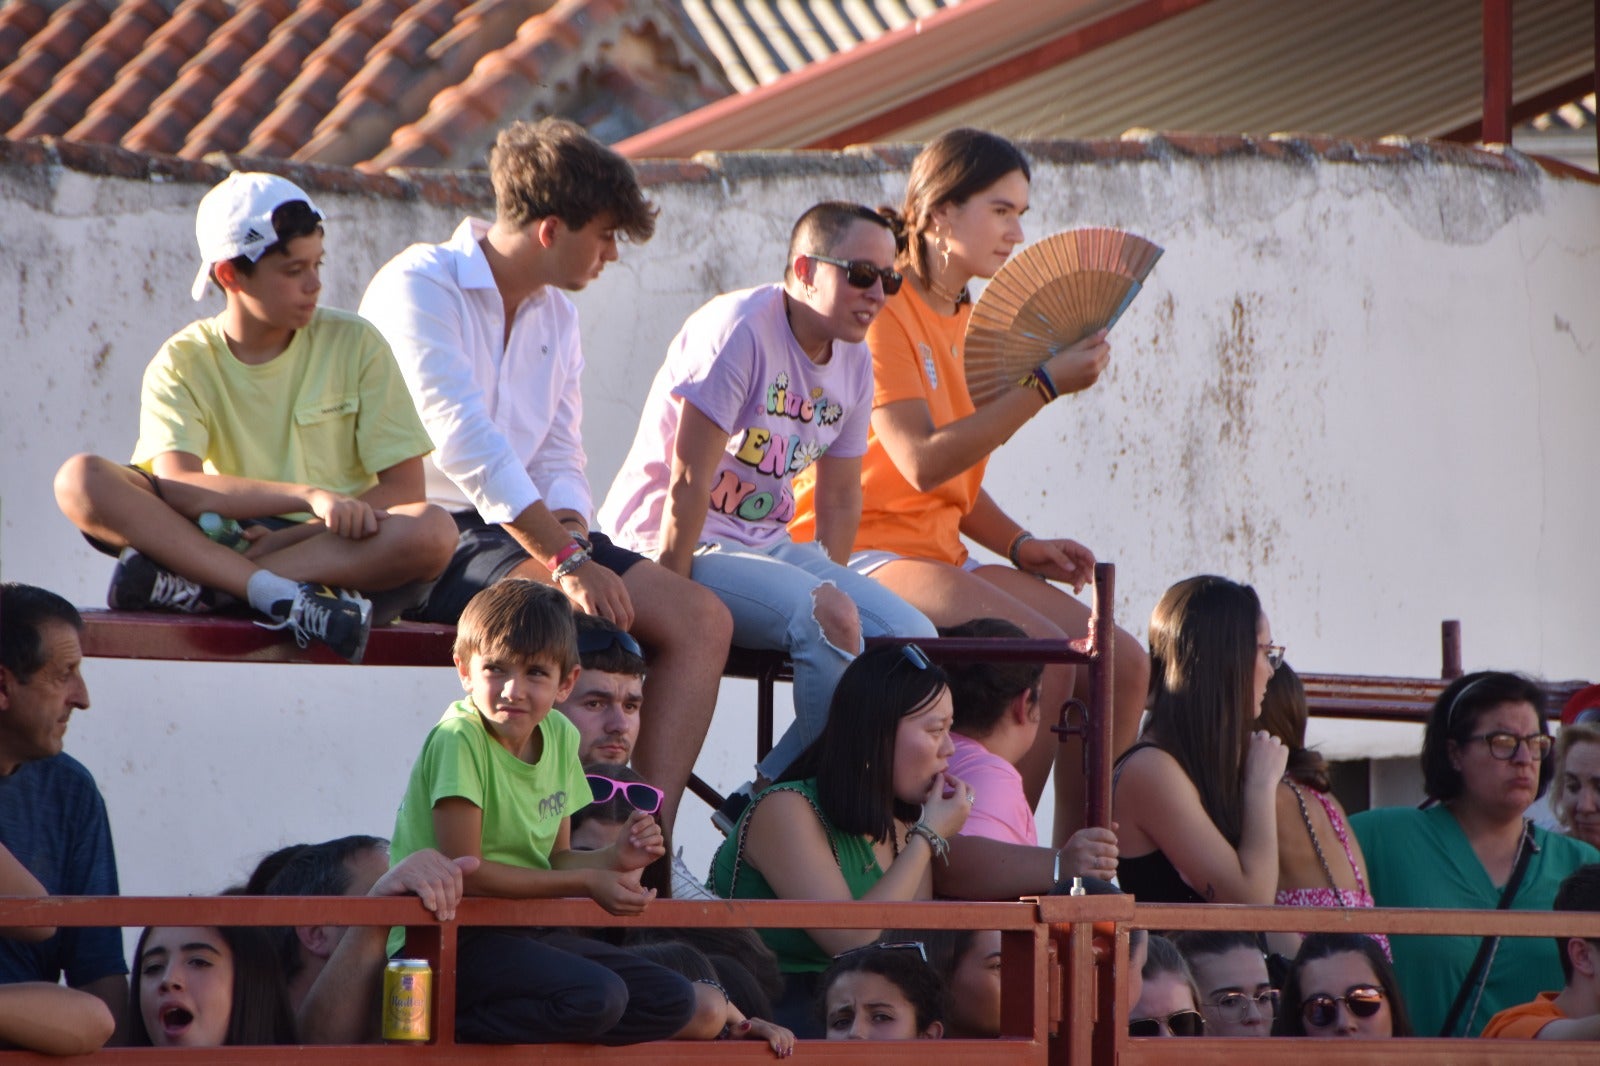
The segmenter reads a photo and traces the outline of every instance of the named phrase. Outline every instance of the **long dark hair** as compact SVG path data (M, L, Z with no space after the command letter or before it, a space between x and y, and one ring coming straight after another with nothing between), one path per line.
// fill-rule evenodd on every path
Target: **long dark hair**
M1258 715L1252 704L1261 606L1254 588L1217 576L1201 574L1169 587L1153 612L1149 632L1150 672L1149 723L1159 746L1179 763L1198 791L1204 810L1229 842L1237 846L1242 827L1240 777L1244 749Z
M841 832L865 835L880 843L893 837L895 820L915 822L920 806L903 802L894 794L893 763L896 735L900 720L926 708L948 687L945 672L912 647L882 646L868 649L848 666L835 689L824 731L784 774L782 780L816 779L818 802L832 825Z
M232 954L233 974L230 1018L223 1046L270 1045L291 1045L297 1043L294 1017L272 942L265 929L251 927L216 927ZM133 957L135 971L130 986L129 1016L132 1020L130 1042L136 1046L153 1046L143 1020L141 980L142 958L152 927L146 927L140 934Z
M1260 727L1281 740L1289 752L1286 774L1295 781L1320 792L1328 792L1331 787L1326 761L1321 754L1305 746L1305 735L1308 716L1308 709L1303 682L1287 662L1283 662L1274 673L1267 686L1259 717Z
M1365 957L1388 1001L1392 1023L1392 1037L1410 1037L1415 1033L1404 1003L1393 966L1376 941L1368 935L1349 933L1313 933L1307 935L1290 966L1288 975L1281 990L1281 1003L1272 1028L1273 1036L1307 1036L1302 1013L1304 997L1301 975L1305 962L1347 953L1356 953Z
M1031 181L1031 172L1027 158L1014 144L995 134L971 128L956 128L926 143L913 162L901 212L885 207L882 212L891 222L897 242L897 267L914 272L925 284L930 278L927 235L934 210L944 204L959 205L1016 170Z

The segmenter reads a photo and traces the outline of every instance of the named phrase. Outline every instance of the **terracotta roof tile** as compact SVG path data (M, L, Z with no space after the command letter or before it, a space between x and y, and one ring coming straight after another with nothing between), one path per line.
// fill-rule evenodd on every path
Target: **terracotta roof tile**
M310 139L292 155L293 159L350 165L369 158L386 144L394 126L424 112L435 95L464 77L477 57L502 42L489 39L487 32L476 34L441 55L433 52L430 47L448 32L457 17L473 5L464 0L421 0L395 21L393 28L374 48L365 67L343 88L339 101L317 127ZM485 20L485 29L500 25Z
M7 67L16 59L24 44L41 30L48 22L51 9L36 0L14 0L0 6L0 69Z
M63 133L84 114L89 105L112 85L120 69L142 50L148 38L166 21L168 14L160 0L126 0L117 5L108 22L89 39L79 55L63 68L46 91L31 103L20 122L9 131L9 137L22 138Z
M58 72L74 58L85 43L107 20L106 9L94 0L72 0L59 8L42 29L19 48L16 59L0 72L0 114L19 115L48 87Z
M248 156L287 157L308 139L317 125L335 105L342 88L361 67L375 44L405 9L398 0L364 0L356 10L339 21L330 34L308 57L299 73L283 91L276 106L255 128L241 151Z
M258 120L273 111L282 93L301 72L313 51L328 41L336 25L358 7L360 0L304 0L293 14L274 29L264 48L246 62L238 76L217 95L208 114L191 129L179 154L195 159L213 151L236 151L244 146Z
M377 172L390 167L459 165L463 157L475 156L492 139L494 131L509 120L529 115L529 100L545 83L557 80L556 71L563 65L581 65L585 50L597 51L594 28L625 13L637 13L629 0L560 0L542 17L526 21L511 44L482 58L465 81L436 95L423 118L395 131L388 146L359 167Z
M188 58L201 50L210 35L229 15L231 10L225 0L182 0L166 24L152 34L144 50L120 72L114 85L88 108L83 118L64 135L70 139L95 143L116 143L145 113L148 107L165 88L173 84Z
M123 137L120 143L133 150L174 153L182 146L196 123L203 119L219 94L237 75L248 59L262 50L268 38L279 23L294 12L293 0L256 0L240 8L210 36L205 45L181 68L178 78L151 103L149 110Z

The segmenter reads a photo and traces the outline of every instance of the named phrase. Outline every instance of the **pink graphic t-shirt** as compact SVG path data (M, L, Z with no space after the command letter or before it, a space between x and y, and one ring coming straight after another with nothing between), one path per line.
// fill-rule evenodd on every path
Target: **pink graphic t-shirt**
M675 338L649 392L632 447L599 512L600 526L620 544L652 557L656 555L681 412L679 402L691 404L729 435L717 470L701 540L761 548L787 536L785 525L794 514L793 478L826 453L850 459L865 453L872 398L872 358L865 343L834 342L828 363L815 365L800 348L789 327L781 285L769 285L719 296L692 314Z
M948 772L974 789L976 799L961 833L1025 846L1038 846L1037 828L1033 812L1026 799L1021 776L1014 766L976 741L959 733L951 733L955 751L948 763Z

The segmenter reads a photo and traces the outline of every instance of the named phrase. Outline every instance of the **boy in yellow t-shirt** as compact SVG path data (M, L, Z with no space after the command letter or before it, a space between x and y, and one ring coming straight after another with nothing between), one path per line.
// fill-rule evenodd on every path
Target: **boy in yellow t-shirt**
M70 458L56 474L55 491L59 506L98 549L120 556L107 598L112 608L202 612L238 600L265 615L270 628L288 628L302 646L315 638L349 661L361 660L371 623L372 603L354 589L380 593L437 577L451 556L457 533L447 513L424 502L422 457L432 449L386 343L376 329L354 314L318 308L323 247L322 214L299 187L273 174L234 173L203 197L195 220L202 265L191 292L197 301L214 282L228 301L220 316L196 321L167 341L146 370L141 395L140 435L130 467L88 454Z

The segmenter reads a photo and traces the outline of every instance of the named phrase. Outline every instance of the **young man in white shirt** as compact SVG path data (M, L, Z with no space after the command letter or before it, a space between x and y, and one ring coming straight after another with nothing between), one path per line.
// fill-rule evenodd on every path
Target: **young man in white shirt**
M474 593L508 576L559 586L576 608L607 619L634 634L651 654L645 694L651 711L641 730L634 761L641 774L667 792L658 820L668 830L709 725L731 635L729 613L710 591L614 544L590 527L592 505L581 438L581 350L576 309L562 291L580 291L616 259L619 234L639 243L653 236L656 214L626 160L568 121L547 119L502 130L489 156L496 220L465 219L445 245L413 245L381 269L370 284L360 309L388 338L435 448L428 470L429 497L453 510L461 536L455 556L416 617L453 623Z

